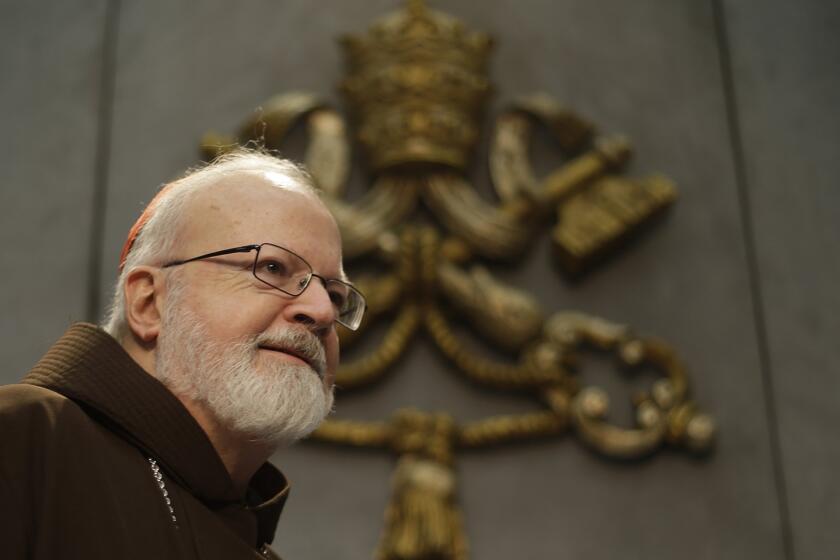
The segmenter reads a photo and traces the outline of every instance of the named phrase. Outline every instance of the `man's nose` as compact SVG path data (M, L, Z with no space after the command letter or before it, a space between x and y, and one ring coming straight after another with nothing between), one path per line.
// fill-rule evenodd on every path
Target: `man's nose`
M285 310L287 316L287 320L304 325L314 331L328 331L333 325L337 317L336 309L322 280L314 275L304 291L292 300Z

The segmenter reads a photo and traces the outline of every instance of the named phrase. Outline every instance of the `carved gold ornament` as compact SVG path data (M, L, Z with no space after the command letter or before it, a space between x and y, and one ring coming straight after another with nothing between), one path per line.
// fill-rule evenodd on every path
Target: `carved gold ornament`
M665 341L636 335L629 327L578 312L564 311L545 317L539 304L530 294L497 280L484 262L517 260L548 226L560 264L569 274L580 274L674 202L676 189L666 177L626 178L620 172L631 153L630 143L622 137L597 135L592 124L543 93L519 99L497 118L489 156L491 176L499 203L486 201L465 176L480 134L479 125L491 89L486 70L492 40L417 0L373 25L366 35L344 39L348 73L341 86L352 109L356 133L375 179L363 199L351 204L342 197L350 166L345 119L310 93L287 93L273 98L231 139L209 133L202 142L205 155L212 158L235 144L253 141L277 151L293 125L305 122L310 137L304 161L342 228L345 260L365 257L382 263L378 273L358 278L357 285L368 298L369 310L358 332L341 331L342 347L350 346L376 322L389 322L378 348L339 369L336 384L344 393L375 382L391 370L420 329L425 331L457 370L476 384L533 398L540 404L533 412L458 423L449 414L403 409L380 421L328 420L312 436L321 442L389 450L398 457L384 533L375 557L382 560L467 559L468 550L456 497L455 456L463 450L572 432L598 453L613 458L638 458L669 444L704 453L714 444L715 423L690 400L686 368ZM634 397L636 420L632 428L609 422L609 399L600 387L580 387L575 366L582 351L614 353L619 369L653 368L662 375L648 390ZM535 127L546 127L567 159L564 165L544 177L537 177L530 164L528 144ZM516 361L500 362L467 349L451 327L452 314L459 314L481 337L517 356ZM415 211L421 202L433 212L443 229L425 224Z

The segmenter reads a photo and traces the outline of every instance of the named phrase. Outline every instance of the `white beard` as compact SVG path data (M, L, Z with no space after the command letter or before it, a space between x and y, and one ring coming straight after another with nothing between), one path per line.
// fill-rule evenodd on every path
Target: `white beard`
M179 296L169 300L163 319L163 328L158 341L155 376L174 393L203 405L223 427L255 441L278 447L290 444L306 436L319 425L331 410L333 402L332 390L325 389L321 380L325 370L324 347L310 331L298 328L271 331L229 343L212 342L208 337L203 323L183 302ZM314 363L317 373L309 365L263 360L259 365L258 345L268 342L281 347L295 348Z

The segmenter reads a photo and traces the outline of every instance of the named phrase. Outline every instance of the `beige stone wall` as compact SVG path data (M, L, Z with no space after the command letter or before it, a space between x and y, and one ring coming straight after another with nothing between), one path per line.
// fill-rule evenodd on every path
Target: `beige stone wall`
M548 243L542 243L516 268L499 274L534 293L549 311L574 308L633 325L639 332L666 337L689 365L697 400L720 424L717 454L701 462L671 450L634 464L609 463L588 452L573 437L461 455L457 464L473 559L546 558L816 559L833 557L840 541L834 528L840 513L840 486L833 475L840 465L840 389L838 379L840 196L837 188L840 79L840 10L832 1L610 0L450 1L431 4L496 37L494 112L517 94L546 90L591 119L604 131L627 133L637 149L630 174L664 173L676 180L681 198L666 220L577 285L565 282L550 264ZM3 1L0 22L0 238L3 247L0 340L4 383L17 380L72 320L98 320L108 299L125 231L157 187L197 161L196 141L207 128L229 131L273 93L299 89L318 92L335 101L342 64L334 37L363 30L375 18L399 6L395 0L109 2L97 0L27 2ZM389 456L305 446L275 456L295 484L275 545L286 558L369 558L378 538L392 464ZM382 418L399 405L449 410L462 420L532 408L526 400L477 390L454 377L428 342L420 339L402 363L401 372L374 390L338 400L340 417ZM606 366L595 361L586 382L609 380ZM631 383L610 382L615 399L626 399ZM473 179L483 189L488 176L481 158ZM364 172L358 171L354 190L364 190Z

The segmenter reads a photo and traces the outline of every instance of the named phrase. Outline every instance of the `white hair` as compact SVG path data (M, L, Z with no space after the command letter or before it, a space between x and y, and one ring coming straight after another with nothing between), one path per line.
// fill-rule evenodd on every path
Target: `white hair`
M127 277L135 267L142 265L159 265L170 256L177 238L176 234L185 218L184 209L192 198L205 189L219 184L225 179L236 175L247 174L258 175L275 187L318 197L318 193L310 176L304 169L291 161L278 158L262 152L244 149L239 149L215 160L204 166L190 169L182 178L162 186L158 194L144 211L149 217L140 227L124 260L119 277L114 289L112 302L102 328L120 342L129 334L126 315L124 289Z

